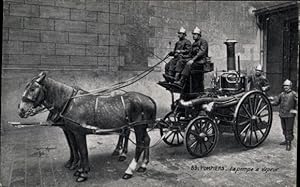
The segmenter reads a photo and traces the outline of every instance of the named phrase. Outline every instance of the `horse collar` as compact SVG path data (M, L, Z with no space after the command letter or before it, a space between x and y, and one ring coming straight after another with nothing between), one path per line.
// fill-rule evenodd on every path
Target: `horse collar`
M73 88L72 93L70 97L65 104L62 110L59 114L60 117L63 117L63 113L65 112L68 107L70 103L70 102L73 98L78 92L78 90Z
M61 111L56 110L54 107L55 106L51 106L48 110L50 111L48 118L50 120L54 122L56 122L60 119L65 117L63 115L64 113L68 107L70 102L77 93L79 91L75 89L73 89L72 93L68 100L67 101L64 105Z

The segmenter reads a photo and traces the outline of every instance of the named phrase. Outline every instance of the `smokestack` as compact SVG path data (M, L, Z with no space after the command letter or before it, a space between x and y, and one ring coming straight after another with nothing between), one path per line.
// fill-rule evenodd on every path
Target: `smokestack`
M235 61L235 44L238 42L235 40L231 39L227 39L224 43L227 47L227 71L232 70L236 70Z

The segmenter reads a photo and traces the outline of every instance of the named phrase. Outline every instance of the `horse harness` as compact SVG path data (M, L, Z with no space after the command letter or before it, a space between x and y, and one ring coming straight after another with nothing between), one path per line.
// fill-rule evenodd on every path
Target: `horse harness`
M127 128L131 128L135 126L151 122L153 123L153 121L148 120L144 120L144 113L142 110L142 120L138 122L132 122L130 118L128 113L129 113L126 107L126 104L123 96L120 97L124 109L124 113L126 121L126 125L123 126L118 128L112 129L99 129L95 127L88 125L83 126L77 122L71 119L66 117L63 115L69 106L74 96L76 96L79 90L74 88L73 87L73 91L70 97L63 107L62 111L57 111L52 107L48 109L50 111L47 121L49 120L55 123L56 123L61 119L65 119L71 122L81 126L90 130L92 130L92 133L95 134L108 134L111 132L120 132L121 130L121 134L124 134L124 130ZM97 101L96 104L94 105L97 105Z
M72 99L76 94L77 96L77 94L79 90L74 88L73 89L72 93L70 97L64 105L61 111L59 111L55 110L53 106L52 107L48 109L50 113L49 114L47 120L48 122L49 120L55 123L59 121L59 120L63 118L64 119L66 118L63 115L66 110L68 107ZM43 105L47 105L48 104L44 102ZM69 119L67 120L72 120L70 121L74 122L73 120Z
M71 119L66 117L63 115L66 111L68 108L70 104L72 99L77 95L80 89L74 88L74 86L72 92L69 97L69 98L64 105L61 111L58 110L54 108L54 106L49 105L44 99L42 102L42 99L38 99L40 94L37 97L33 98L29 98L25 95L22 96L22 100L31 102L36 106L42 106L49 111L49 114L47 118L47 121L51 121L55 126L59 126L64 125L59 123L59 121L63 119L71 122L78 125L82 125L77 122ZM128 113L129 113L126 107L126 103L122 94L120 98L124 109L124 113L126 121L126 125L123 126L118 128L112 129L99 129L95 127L88 125L82 127L92 130L93 135L94 134L109 134L113 132L120 132L121 130L121 134L123 134L125 129L127 128L131 128L135 126L147 123L153 123L153 121L148 120L144 120L144 113L143 111L141 112L142 116L142 120L137 122L132 122ZM34 82L43 90L45 89L44 88L38 81Z
M59 111L52 106L50 105L40 98L40 94L34 98L28 98L25 93L22 97L23 102L24 101L28 101L33 103L35 107L40 106L45 107L39 111L43 111L45 109L49 109L49 114L46 121L50 121L54 123L50 125L57 126L64 126L58 122L62 119L67 120L75 124L80 125L79 123L71 119L64 116L63 115L69 106L71 102L71 101L78 93L80 89L77 89L73 87L72 93L71 93L69 98L64 105L61 111ZM153 123L155 121L149 120L144 120L144 111L141 112L142 116L142 120L137 122L132 122L128 114L128 110L126 109L126 105L123 97L121 94L121 100L124 110L125 117L127 125L125 125L121 127L113 129L100 129L95 127L91 128L89 128L93 126L85 125L87 126L83 128L86 128L92 131L92 134L97 134L101 135L117 133L122 136L126 136L125 133L126 129L128 129L138 125L149 123ZM156 146L165 136L164 134L155 144L149 147L153 147ZM34 82L44 91L44 87L37 81ZM128 136L128 138L132 143L136 145L135 141L134 143Z

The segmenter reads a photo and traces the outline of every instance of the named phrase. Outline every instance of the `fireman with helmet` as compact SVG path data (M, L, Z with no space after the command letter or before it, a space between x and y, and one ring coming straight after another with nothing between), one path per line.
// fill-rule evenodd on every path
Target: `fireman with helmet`
M270 101L271 99L271 104L275 106L280 105L279 114L281 120L281 124L283 133L285 140L279 144L282 145L286 145L286 150L289 151L291 150L291 142L292 142L294 138L293 131L295 115L297 114L297 112L298 94L294 91L292 89L292 82L288 79L284 81L283 86L283 91L279 95L274 98L273 97L269 97Z
M270 88L269 82L265 76L263 74L263 69L261 65L260 64L256 66L255 70L255 74L253 75L248 76L248 83L250 84L250 88L248 89L252 90L255 89L259 90L263 92L267 92Z
M199 67L197 66L201 66L206 62L208 55L208 45L207 41L202 38L201 37L201 30L197 27L192 31L194 42L192 45L192 47L189 60L188 61L186 64L178 64L178 67L180 67L183 69L182 71L180 80L174 82L174 84L175 84L182 89L183 88L186 81L190 74L192 69Z
M177 80L179 79L179 76L182 70L181 64L185 64L186 63L190 53L191 47L191 43L188 39L184 38L186 37L186 31L182 26L178 32L178 35L179 41L177 41L175 45L174 50L169 53L170 56L173 56L173 60L172 58L165 66L165 74L163 75L165 78L167 82L174 81L174 79ZM180 64L180 66L177 65Z

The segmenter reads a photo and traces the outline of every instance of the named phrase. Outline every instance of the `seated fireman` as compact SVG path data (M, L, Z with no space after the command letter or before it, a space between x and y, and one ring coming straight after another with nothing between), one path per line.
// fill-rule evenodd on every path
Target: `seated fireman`
M248 83L250 84L250 88L248 89L252 90L255 89L259 90L263 92L267 92L270 88L269 82L266 77L262 74L263 72L262 66L260 64L256 66L255 70L255 74L253 75L248 76Z
M181 67L184 67L180 80L173 82L176 84L180 87L183 88L185 82L189 76L192 69L199 67L197 66L202 66L202 64L206 63L206 62L208 55L208 45L207 41L202 38L201 37L201 31L197 26L192 33L193 35L194 42L192 45L192 49L190 55L189 61L187 62L185 66L183 65L185 64L181 64Z
M174 80L179 80L179 76L183 68L181 64L185 64L188 60L191 48L191 43L188 39L184 38L186 37L186 31L182 26L178 32L178 35L179 41L177 41L175 45L174 50L169 53L169 55L175 57L169 61L165 66L165 73L164 77L165 77L167 81L171 79L171 80L176 79Z

